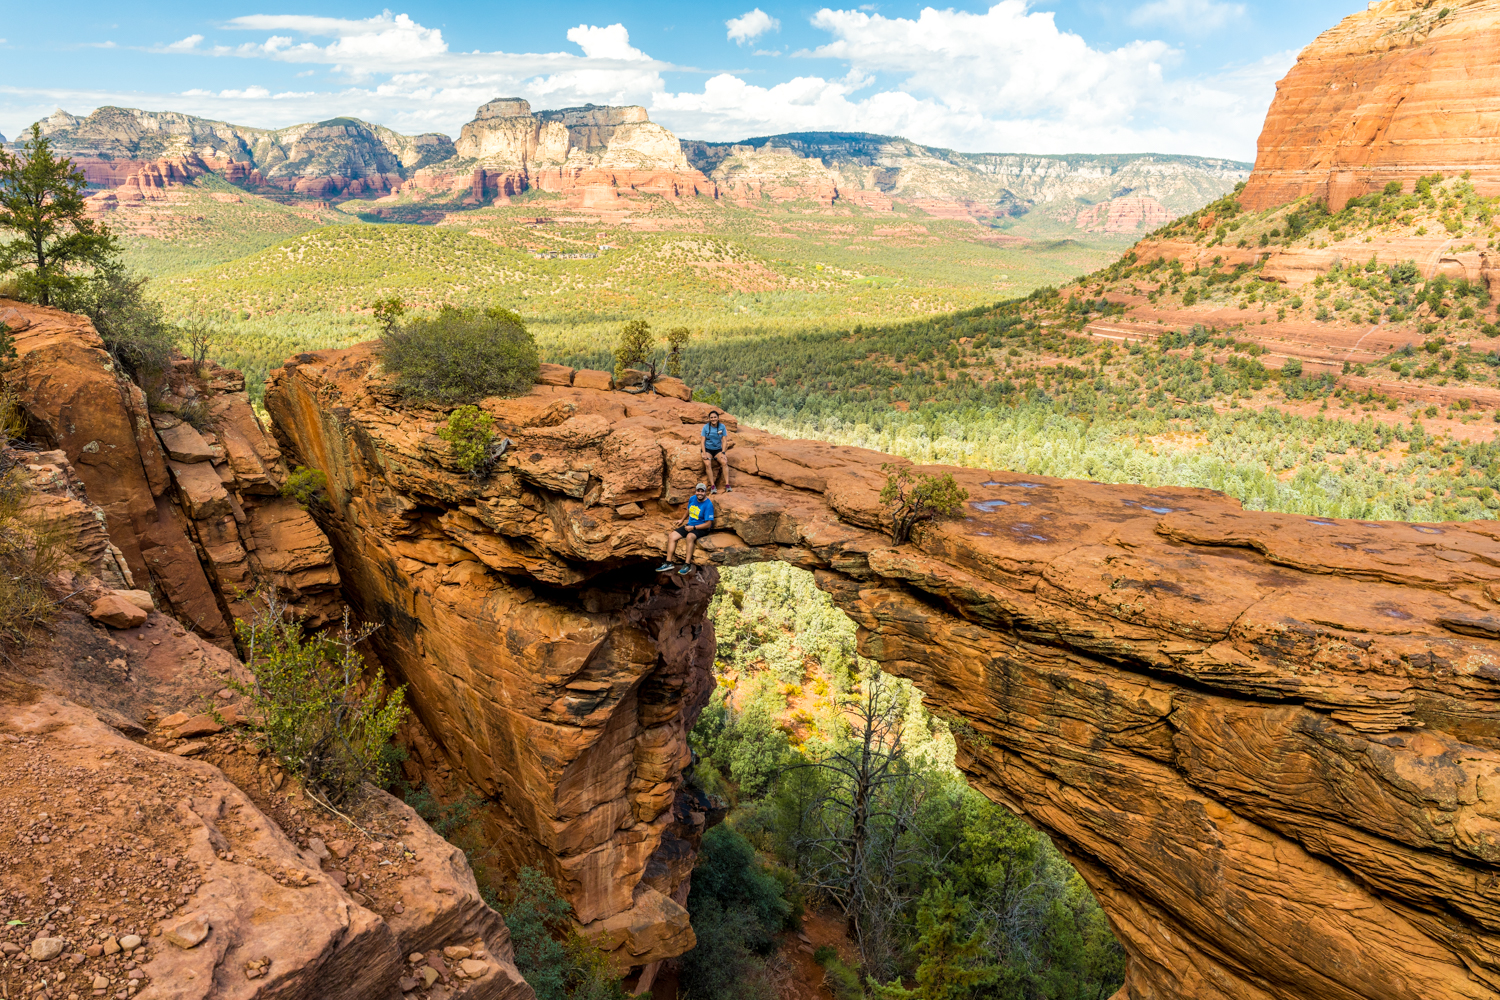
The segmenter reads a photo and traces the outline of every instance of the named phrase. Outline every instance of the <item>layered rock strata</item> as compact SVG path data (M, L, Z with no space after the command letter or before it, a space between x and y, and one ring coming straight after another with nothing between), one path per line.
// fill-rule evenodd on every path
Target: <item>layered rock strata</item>
M603 852L621 885L600 886L574 876L568 895L593 922L640 904L663 821L713 637L697 615L719 565L776 558L807 569L860 626L860 652L918 683L932 709L965 721L960 764L977 787L1047 830L1090 882L1131 958L1123 998L1475 998L1500 996L1500 916L1492 883L1500 852L1500 535L1489 523L1412 525L1246 512L1224 495L946 469L970 492L962 519L925 529L911 545L891 546L879 501L884 455L736 429L735 492L721 499L719 530L699 551L704 571L680 589L652 573L664 533L700 472L696 432L702 405L584 387L585 372L485 406L512 445L495 477L478 482L453 469L434 431L442 414L395 406L368 346L308 356L275 374L267 399L287 451L328 473L333 499L329 522L349 589L392 623L387 648L450 756L505 803L555 870L587 872L575 859Z
M107 208L120 201L149 199L164 186L183 182L213 171L222 171L231 182L251 186L268 186L309 198L389 193L414 169L452 157L454 147L449 137L433 132L409 137L350 117L274 129L258 129L184 114L105 106L82 118L59 110L39 123L59 154L69 156L93 186L119 190L113 200L98 195L95 208Z
M77 474L81 497L104 511L109 536L138 587L150 590L162 605L218 644L228 645L232 638L231 620L247 611L246 597L261 589L271 589L317 625L337 615L339 582L328 540L296 501L277 494L288 471L272 438L259 426L239 374L210 363L199 373L189 362L179 362L150 405L141 389L117 371L102 341L86 317L0 299L0 316L13 330L18 357L6 378L25 411L28 436L61 451Z
M416 172L407 189L419 192L467 190L472 202L501 199L532 188L555 193L578 193L583 208L599 207L600 192L608 192L611 203L617 191L640 192L671 197L716 196L715 185L688 164L677 136L649 119L645 109L638 106L612 107L586 105L582 107L533 112L528 101L517 98L500 98L483 105L461 131L453 159Z
M1337 211L1349 200L1397 180L1410 191L1417 177L1435 172L1448 176L1471 170L1475 189L1487 197L1500 193L1500 62L1493 57L1500 45L1500 1L1464 0L1441 4L1415 0L1383 0L1349 16L1306 46L1288 75L1280 81L1259 140L1256 164L1240 201L1251 211L1269 208L1311 193Z

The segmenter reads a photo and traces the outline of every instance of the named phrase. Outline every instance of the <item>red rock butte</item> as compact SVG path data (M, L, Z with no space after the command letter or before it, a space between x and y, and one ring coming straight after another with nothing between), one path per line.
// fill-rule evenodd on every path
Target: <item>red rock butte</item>
M1048 832L1093 887L1130 959L1120 1000L1495 997L1500 994L1500 668L1500 530L1494 523L1417 524L1336 520L1247 511L1213 491L1079 482L945 467L971 495L962 518L923 529L911 544L891 545L878 497L889 455L781 438L733 422L735 491L721 499L719 530L700 548L701 572L685 580L653 574L664 534L702 469L695 436L706 405L610 390L608 374L550 367L529 395L481 403L512 443L497 474L480 482L454 467L436 431L444 414L399 404L368 345L299 356L274 374L265 399L287 457L327 473L331 501L320 517L337 553L345 594L364 614L387 622L380 650L451 759L502 805L508 844L562 878L587 932L629 966L681 950L692 939L681 912L700 814L681 788L686 732L707 694L714 637L703 612L719 566L778 559L805 569L859 626L859 651L918 684L930 709L968 723L958 763L975 786Z
M1470 170L1475 190L1486 196L1500 195L1500 0L1386 0L1349 16L1308 45L1278 87L1258 143L1256 164L1240 200L1245 209L1258 212L1309 194L1326 201L1336 211L1349 200L1399 180L1410 191L1417 176L1435 173L1451 176Z

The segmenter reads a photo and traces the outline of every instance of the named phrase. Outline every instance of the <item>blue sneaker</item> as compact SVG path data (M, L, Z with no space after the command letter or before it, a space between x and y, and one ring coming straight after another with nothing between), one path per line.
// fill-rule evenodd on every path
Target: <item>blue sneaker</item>
M670 562L664 562L663 564L657 567L655 571L659 573L664 573L669 572L676 568L674 563Z
M690 564L686 564L678 570L679 575L687 575L691 573L694 567Z

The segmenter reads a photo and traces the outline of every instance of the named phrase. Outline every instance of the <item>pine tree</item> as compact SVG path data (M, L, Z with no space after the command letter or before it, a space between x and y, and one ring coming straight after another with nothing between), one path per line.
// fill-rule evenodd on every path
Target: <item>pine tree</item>
M650 354L652 345L652 336L649 323L642 320L634 320L625 324L621 331L615 352L615 378L622 378L626 370L644 366Z
M112 262L121 248L105 226L87 217L83 194L87 178L66 158L56 158L38 123L32 126L30 139L22 142L19 156L0 151L0 228L15 231L18 237L0 245L0 272L28 268L22 284L42 305L50 305L56 294L73 284L65 271L69 265L103 266Z
M874 996L882 1000L961 1000L972 995L976 987L993 978L996 969L983 961L985 945L983 928L976 927L966 935L963 928L972 922L973 908L967 896L957 894L951 880L946 880L924 892L917 916L919 935L916 951L920 959L916 974L917 990L906 990L898 984L881 986L871 980L869 985Z
M666 336L669 350L667 364L668 374L674 377L682 377L682 350L692 336L688 328L679 326L668 330Z

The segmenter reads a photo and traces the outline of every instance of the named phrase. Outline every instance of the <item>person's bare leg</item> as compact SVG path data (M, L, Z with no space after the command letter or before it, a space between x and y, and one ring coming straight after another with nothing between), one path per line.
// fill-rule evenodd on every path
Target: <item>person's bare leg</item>
M686 537L684 560L684 565L691 565L696 541L696 535L689 533Z
M715 480L714 459L712 455L705 456L704 463L706 480L706 484L712 491L715 487Z
M669 563L673 562L673 556L677 542L682 536L673 530L667 537L665 561Z
M726 491L730 488L730 469L727 457L727 453L721 452L717 460L721 464L723 473L723 486Z

